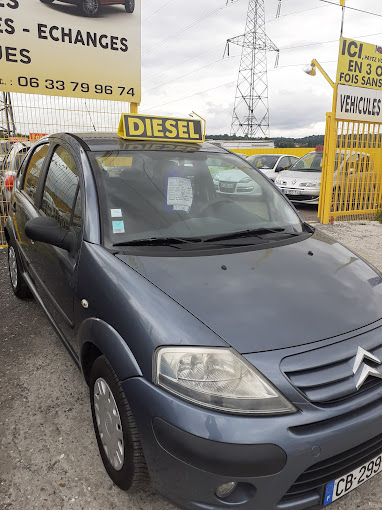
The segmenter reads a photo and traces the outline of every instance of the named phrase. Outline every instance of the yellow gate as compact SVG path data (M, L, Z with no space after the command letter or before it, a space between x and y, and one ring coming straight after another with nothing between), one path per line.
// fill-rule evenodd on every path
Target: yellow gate
M320 199L318 212L318 216L322 223L328 223L331 219L346 220L374 220L378 210L382 209L382 151L381 147L382 129L380 123L359 122L336 119L334 109L332 113L327 114Z

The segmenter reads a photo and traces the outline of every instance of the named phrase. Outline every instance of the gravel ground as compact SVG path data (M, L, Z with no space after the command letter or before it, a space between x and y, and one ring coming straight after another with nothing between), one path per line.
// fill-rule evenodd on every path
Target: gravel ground
M364 222L360 221L352 222L341 222L325 225L317 224L312 222L313 225L334 238L365 259L381 271L382 271L382 224L375 221ZM380 507L382 510L382 502Z
M2 317L0 346L0 510L175 510L174 506L153 492L149 487L136 496L130 496L115 487L105 473L98 453L92 428L90 411L88 403L88 388L56 337L41 310L33 300L21 301L14 297L8 279L5 250L0 250L0 298ZM382 225L375 222L366 224L355 222L350 224L341 223L320 227L326 232L347 245L382 270ZM378 476L331 506L331 510L367 509L382 509L382 476Z

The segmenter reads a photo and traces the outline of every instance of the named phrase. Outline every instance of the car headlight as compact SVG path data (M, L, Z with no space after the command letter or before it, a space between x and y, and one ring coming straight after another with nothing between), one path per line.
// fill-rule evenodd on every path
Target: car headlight
M161 347L154 353L154 382L166 390L198 405L235 414L282 414L295 412L296 408L259 372L241 356L232 349L224 348L180 347Z
M300 184L301 187L312 187L316 188L320 187L320 184L322 184L318 181L308 181L310 182L305 182Z
M243 183L247 183L251 182L252 179L249 177L245 177L243 178L238 182Z

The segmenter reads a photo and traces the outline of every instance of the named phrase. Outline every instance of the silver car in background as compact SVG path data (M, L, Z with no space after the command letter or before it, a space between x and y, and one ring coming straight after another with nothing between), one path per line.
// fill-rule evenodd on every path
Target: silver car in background
M255 154L257 155L248 156L246 160L252 166L260 171L274 182L279 172L289 169L293 164L299 160L297 156L281 154Z
M293 165L289 170L281 172L276 179L275 183L281 190L293 203L318 204L320 192L323 160L323 150L317 150L309 153L304 156ZM352 188L360 193L365 190L365 186L358 189L356 185L357 181L361 180L363 172L368 172L372 167L372 162L370 154L352 150L350 151L336 151L333 176L333 191L340 197L354 200L355 196L348 196ZM370 194L374 190L368 189ZM350 185L353 181L354 185Z

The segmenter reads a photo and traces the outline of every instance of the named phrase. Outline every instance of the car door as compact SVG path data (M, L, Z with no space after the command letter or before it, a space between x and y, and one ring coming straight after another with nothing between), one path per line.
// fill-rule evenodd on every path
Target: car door
M11 211L15 227L19 251L25 268L29 273L30 265L30 260L35 247L29 238L25 234L25 226L28 221L33 218L38 217L39 214L35 204L39 182L39 178L42 170L48 158L49 151L49 143L47 142L38 145L33 149L22 165L19 175L16 182L15 193L15 198L12 204Z
M76 283L76 272L82 238L82 232L81 197L79 173L80 163L70 148L62 145L56 145L54 149L41 186L38 204L40 216L54 218L65 231L74 233L76 240L76 245L71 253L65 250L46 243L36 242L30 258L31 269L40 296L59 329L74 350L76 351L73 302Z

